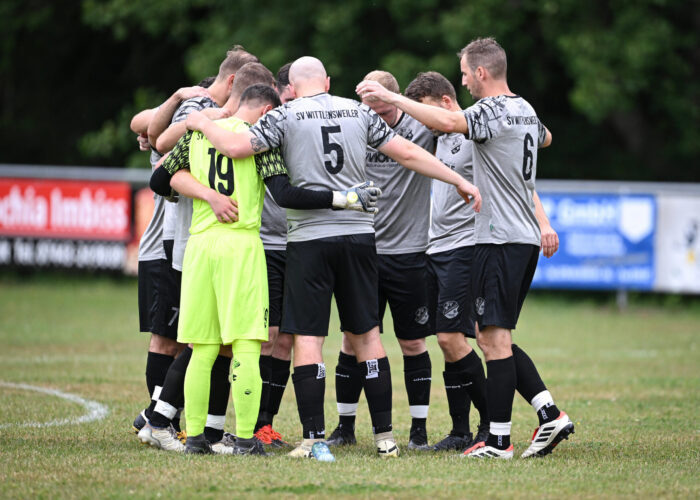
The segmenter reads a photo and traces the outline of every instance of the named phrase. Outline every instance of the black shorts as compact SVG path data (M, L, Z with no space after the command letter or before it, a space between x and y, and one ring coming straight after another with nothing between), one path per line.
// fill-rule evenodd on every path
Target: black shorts
M378 312L377 259L374 234L357 234L323 238L300 242L287 242L287 263L285 277L281 332L285 333L312 336L328 336L331 300L334 293L341 322L346 331L356 334L366 333L378 325Z
M472 263L474 252L474 246L465 246L451 250L428 255L428 264L429 274L428 287L430 298L430 312L434 331L444 333L461 333L471 338L475 337L474 321L472 315L471 285L472 273Z
M267 267L268 291L269 295L269 327L279 327L281 322L285 267L286 257L286 251L282 250L265 250L265 254Z
M394 330L397 338L409 340L424 338L432 334L429 320L430 316L428 306L428 292L425 286L427 279L427 262L425 252L393 255L378 255L378 308L379 318L383 318L388 301L394 324ZM380 328L383 332L383 325L380 319Z
M534 275L538 260L539 246L524 244L508 244L498 245L490 244L488 245L477 245L474 252L472 289L474 317L480 327L495 326L511 330L515 329L520 312Z
M162 265L162 271L158 304L158 320L156 324L157 331L153 332L171 339L177 340L177 335L180 306L181 279L182 273L172 267L173 244L174 240L163 240L163 247L166 255L166 259L161 261Z
M158 303L158 299L161 277L162 260L138 261L138 297L139 319L140 331L150 333L154 332L155 325L157 321Z

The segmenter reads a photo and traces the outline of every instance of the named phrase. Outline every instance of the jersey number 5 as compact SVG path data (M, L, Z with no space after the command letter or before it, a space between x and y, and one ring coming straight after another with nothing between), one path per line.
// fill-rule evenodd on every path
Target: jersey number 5
M208 152L210 156L210 165L208 177L210 187L218 192L227 196L233 195L234 187L234 172L232 159L224 156L217 152L216 148L209 148ZM222 170L222 164L225 157L228 164L228 168L225 174ZM216 183L217 178L226 183L225 185L221 182Z
M340 133L341 129L339 125L334 126L322 126L321 128L324 154L329 155L330 159L325 161L325 167L328 172L332 174L338 174L342 169L344 165L344 152L340 144L330 142L330 134ZM331 153L335 151L336 155L335 160L335 166L333 163Z
M527 133L524 139L524 145L522 173L525 181L530 180L532 176L533 162L533 154L530 148L534 145L534 141L531 135Z

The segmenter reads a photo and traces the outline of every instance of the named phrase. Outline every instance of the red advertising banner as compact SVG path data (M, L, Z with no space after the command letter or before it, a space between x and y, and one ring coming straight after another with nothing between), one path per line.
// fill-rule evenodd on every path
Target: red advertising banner
M124 182L106 182L0 178L0 236L23 236L37 238L80 239L120 241L128 241L131 237L131 186Z

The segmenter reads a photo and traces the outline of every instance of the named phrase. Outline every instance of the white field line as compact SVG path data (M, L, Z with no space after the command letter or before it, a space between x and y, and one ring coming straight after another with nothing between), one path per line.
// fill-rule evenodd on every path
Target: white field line
M98 420L105 418L109 411L107 406L81 397L73 394L63 392L58 390L25 384L19 384L0 381L0 387L5 387L13 389L33 391L61 398L78 404L84 407L88 412L82 416L63 419L57 419L46 422L25 422L0 424L0 429L11 427L29 427L38 428L85 423Z

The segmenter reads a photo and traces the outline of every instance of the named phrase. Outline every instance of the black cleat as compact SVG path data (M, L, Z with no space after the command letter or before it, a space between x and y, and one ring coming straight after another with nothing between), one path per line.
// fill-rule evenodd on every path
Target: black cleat
M188 436L186 442L185 449L185 453L190 454L213 454L213 451L211 445L202 432L202 434L195 436Z
M138 434L141 429L148 423L148 420L145 415L145 410L143 410L143 411L139 413L133 422L133 429L134 433Z
M470 448L480 442L484 442L485 443L488 437L489 433L489 423L479 425L477 433L466 448Z
M259 439L254 436L251 438L245 439L237 437L235 441L233 453L235 455L252 455L269 456L270 454L264 451L264 445Z
M433 449L428 443L427 436L427 432L425 428L415 427L417 428L411 428L409 440L408 445L408 450L424 451L428 451Z
M432 450L437 451L447 451L451 450L460 451L467 449L472 440L472 434L470 433L464 436L460 436L450 433L444 439L437 443L432 447Z
M356 444L356 439L353 428L348 428L343 426L339 424L326 441L327 445L330 447L335 446L348 445L352 445Z

